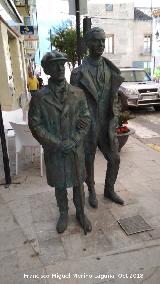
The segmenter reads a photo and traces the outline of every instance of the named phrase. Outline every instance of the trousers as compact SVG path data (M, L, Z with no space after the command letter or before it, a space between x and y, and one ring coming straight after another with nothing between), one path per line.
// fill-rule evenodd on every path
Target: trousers
M97 145L107 162L107 167L105 179L105 187L108 188L113 188L116 181L119 169L120 161L120 156L119 154L117 145L116 144L113 150L113 148L111 149L110 145L105 144L104 141L98 141ZM86 152L85 155L86 178L86 181L85 181L89 189L93 190L95 182L94 177L94 163L95 159L96 149L95 152L89 153Z
M60 213L63 213L68 212L68 204L67 189L64 187L58 188L56 186L55 190L55 194L58 208L59 208ZM73 202L75 206L77 213L81 213L82 208L84 208L85 200L84 187L85 186L81 185L81 188L77 186L74 186L73 189ZM82 204L81 201L81 196L82 198ZM82 197L81 195L82 192Z

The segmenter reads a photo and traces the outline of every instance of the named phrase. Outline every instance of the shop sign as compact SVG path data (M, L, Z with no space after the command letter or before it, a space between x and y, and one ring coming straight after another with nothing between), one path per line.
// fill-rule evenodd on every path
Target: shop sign
M32 26L20 26L20 33L24 35L30 35L28 34L33 35L34 33L34 27Z

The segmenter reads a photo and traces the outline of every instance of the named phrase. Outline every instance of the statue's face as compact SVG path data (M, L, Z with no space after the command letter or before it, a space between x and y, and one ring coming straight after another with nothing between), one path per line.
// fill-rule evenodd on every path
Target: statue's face
M88 46L89 52L92 57L97 58L101 56L103 54L105 46L105 34L101 32L95 32L92 34L92 38L88 41Z
M55 81L63 81L65 78L65 66L64 68L65 61L61 60L57 60L57 61L50 62L48 66L47 67L47 74L51 76L51 78Z

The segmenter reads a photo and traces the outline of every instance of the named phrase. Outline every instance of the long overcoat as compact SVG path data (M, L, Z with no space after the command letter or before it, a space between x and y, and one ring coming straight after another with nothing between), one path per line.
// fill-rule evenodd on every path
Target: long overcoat
M85 96L82 90L67 84L67 90L65 99L63 105L58 99L55 93L47 85L33 96L30 102L28 118L29 122L29 127L36 140L43 146L44 152L44 157L46 168L47 181L50 186L57 187L69 187L77 185L77 178L75 168L75 160L73 151L68 154L64 154L62 151L62 141L69 139L75 142L77 155L78 153L80 172L80 180L82 183L85 179L84 156L84 137L88 130L90 122L90 117ZM81 118L85 123L85 127L80 129L77 127L78 123Z
M85 149L86 152L95 152L97 144L97 125L100 119L101 128L99 134L103 143L104 147L109 147L107 146L114 148L111 150L115 151L115 147L118 147L117 143L117 138L115 133L116 127L116 120L118 119L119 109L117 104L118 100L117 91L119 87L124 80L120 75L120 70L110 61L104 57L101 58L110 70L110 83L109 96L109 100L106 106L106 95L108 91L107 80L107 76L105 73L104 83L104 87L102 97L101 104L99 104L96 86L93 79L90 74L89 69L89 63L86 57L81 65L74 69L71 74L71 81L70 81L72 85L79 86L85 93L91 117L91 125L86 138Z

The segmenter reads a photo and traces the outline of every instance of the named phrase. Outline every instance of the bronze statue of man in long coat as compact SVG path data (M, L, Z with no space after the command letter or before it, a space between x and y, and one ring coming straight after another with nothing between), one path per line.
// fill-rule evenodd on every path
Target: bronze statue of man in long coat
M29 126L33 135L43 147L44 151L44 157L46 168L47 181L50 186L55 187L55 194L60 213L60 216L57 225L57 229L58 233L62 233L66 230L68 221L68 209L67 188L73 187L73 201L76 208L76 217L82 227L84 226L84 217L85 221L86 231L91 231L92 227L90 222L84 213L82 217L82 210L85 204L80 204L80 186L84 196L83 183L85 179L85 168L84 145L84 137L88 130L90 122L90 117L85 96L82 90L67 83L65 79L65 69L64 65L67 60L66 55L55 50L51 52L46 53L42 59L41 64L46 74L51 76L48 81L48 85L39 90L31 99L29 110ZM79 181L77 178L75 160L75 152L78 158L79 168ZM79 122L83 120L84 126L79 128Z
M89 194L89 202L92 207L97 208L98 206L98 201L96 197L94 175L94 162L97 145L107 161L107 167L104 190L104 197L108 198L117 203L123 205L123 201L114 190L114 186L117 176L119 168L120 159L118 151L118 141L116 135L116 122L118 114L117 102L118 100L117 95L117 91L120 85L123 81L123 79L120 75L120 70L109 60L102 56L105 46L105 35L104 30L97 27L88 30L85 38L87 47L89 51L89 55L83 61L81 65L73 70L71 76L71 84L74 85L79 86L85 93L91 117L91 125L86 138L85 147L85 154L87 177L86 182L88 186Z

